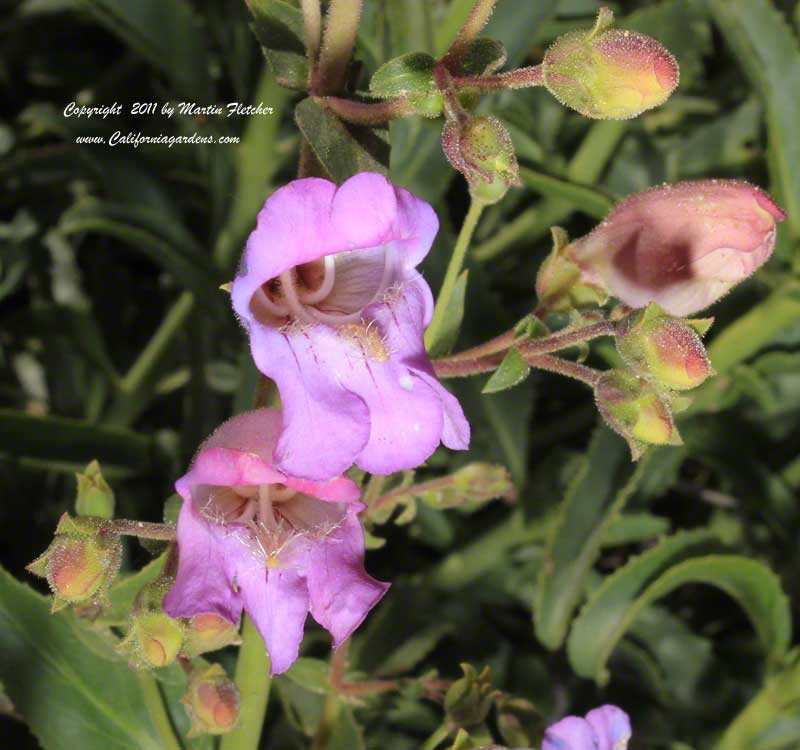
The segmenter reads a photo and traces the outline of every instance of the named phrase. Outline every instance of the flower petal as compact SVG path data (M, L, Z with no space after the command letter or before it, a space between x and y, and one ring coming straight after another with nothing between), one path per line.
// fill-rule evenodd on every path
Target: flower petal
M543 740L541 750L598 750L597 739L594 731L590 724L582 718L572 716L568 716L547 729Z
M226 571L226 545L220 543L220 532L225 533L201 517L191 501L184 501L180 513L177 526L178 542L180 552L178 570L173 586L164 599L164 609L171 617L190 617L197 614L215 613L232 623L238 623L242 609L242 600L240 594L234 591Z
M596 734L598 742L598 750L626 750L632 731L629 717L623 710L613 705L605 705L586 713L586 720Z
M361 623L371 609L383 597L390 585L369 577L364 569L364 533L358 518L352 513L347 513L338 527L323 538L310 545L307 560L307 575L312 614L316 621L332 634L335 649L350 636Z

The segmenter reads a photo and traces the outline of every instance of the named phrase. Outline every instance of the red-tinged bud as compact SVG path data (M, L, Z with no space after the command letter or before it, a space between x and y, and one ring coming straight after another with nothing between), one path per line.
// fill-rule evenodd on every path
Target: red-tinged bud
M645 309L632 312L617 324L616 346L624 361L634 372L667 388L686 391L699 385L712 375L713 371L700 335L708 329L712 321L682 319L669 316L657 304L651 304Z
M186 641L183 650L188 656L195 656L220 649L227 646L241 643L237 624L232 624L218 615L212 613L195 615L188 620L187 627Z
M507 130L497 118L489 116L448 119L443 129L442 138L444 152L451 165L466 177L473 198L487 204L497 203L512 185L519 186L518 166L512 142Z
M568 237L565 231L558 226L551 228L553 248L550 254L540 267L536 279L536 290L538 309L552 313L598 306L604 304L608 296L604 288L585 280L579 267L565 255L565 249L568 245Z
M673 421L669 401L646 380L626 370L616 369L604 372L595 386L595 398L598 410L610 427L627 440L633 459L637 461L648 445L681 444L681 439Z
M547 51L543 60L543 78L546 87L559 101L587 117L599 119L625 119L634 117L665 102L679 83L679 69L674 57L656 40L637 32L608 28L613 22L613 13L604 7L600 12L595 27L590 31L575 31L559 37Z
M117 648L122 652L129 653L131 657L130 666L139 669L149 669L167 666L175 661L184 642L184 628L180 621L172 618L162 612L152 611L144 611L132 613L129 633Z
M570 245L565 252L581 269L587 281L602 285L629 307L642 308L654 301L672 315L685 316L704 309L752 274L769 259L774 248L778 223L786 216L766 192L745 182L732 180L703 180L656 187L623 200L594 231Z
M53 541L46 551L26 568L29 572L46 578L54 595L53 608L54 612L70 604L92 603L102 607L105 603L107 592L119 568L121 556L121 546L118 536L112 532L102 520L93 518L71 518L65 513L61 518Z
M219 664L214 664L206 668L193 671L189 679L186 692L181 702L185 705L191 721L190 737L205 734L219 735L227 733L235 726L239 718L240 706L239 693L236 687Z

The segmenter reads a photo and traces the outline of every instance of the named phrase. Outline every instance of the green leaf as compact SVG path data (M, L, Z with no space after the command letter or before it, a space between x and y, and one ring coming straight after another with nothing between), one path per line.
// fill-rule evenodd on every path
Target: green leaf
M516 347L509 350L498 368L491 376L482 391L485 395L509 389L524 381L530 373L531 367L524 359Z
M213 309L219 310L218 278L208 255L204 253L182 224L169 220L167 216L146 206L125 205L91 199L78 203L62 215L58 228L65 234L95 232L111 236L138 250L171 273L177 283L194 292L199 300ZM110 247L115 248L118 243L112 243Z
M606 664L614 648L642 610L651 603L687 583L712 585L720 589L736 600L750 619L771 665L775 665L785 656L791 641L791 616L788 600L775 573L761 563L737 555L710 555L685 559L706 549L713 538L707 531L701 530L681 533L666 539L659 545L631 561L612 576L595 592L575 623L569 640L568 651L570 662L579 675L593 678L600 684L605 684L609 677Z
M465 269L459 275L445 309L441 324L438 330L438 335L436 339L431 341L427 348L431 357L439 357L448 354L456 344L464 316L464 306L469 270Z
M625 513L618 516L610 525L603 541L603 546L615 546L640 542L659 536L667 532L669 528L669 520L649 513Z
M253 30L264 52L268 64L279 84L288 88L303 90L308 88L308 63L305 53L303 20L301 10L282 0L245 0L253 17Z
M502 43L494 39L483 37L476 38L461 60L459 74L463 76L478 76L491 74L503 66L507 58L507 53Z
M769 146L768 160L776 197L788 213L787 223L794 238L800 238L800 171L796 167L800 162L800 141L797 137L797 124L800 120L800 51L797 37L782 15L769 0L707 0L715 22L765 106Z
M107 470L113 467L122 467L145 473L152 467L155 447L151 439L128 430L94 425L78 420L59 417L37 417L10 410L0 410L0 453L11 456L74 463L82 468L93 459L98 459Z
M208 65L208 52L202 27L190 4L184 0L138 0L132 3L125 0L79 0L80 4L93 14L98 20L133 49L163 71L172 81L175 93L185 97L194 98L206 104L214 100Z
M284 676L306 690L323 695L329 691L330 685L329 666L327 662L318 659L302 657L295 661Z
M524 185L530 188L541 195L554 199L560 199L572 205L575 209L595 218L601 219L613 208L613 200L608 196L599 190L545 174L522 166L519 170L519 175Z
M437 622L428 625L416 630L411 636L387 654L385 659L378 668L376 675L381 677L409 672L430 653L441 639L454 630L453 623Z
M369 128L344 124L335 115L312 99L308 98L298 104L295 109L295 121L309 143L315 155L330 177L337 183L341 183L358 172L368 171L386 174L389 155L389 146L379 132Z
M163 745L152 729L136 675L121 661L109 661L83 645L86 640L95 641L98 649L108 648L101 636L94 634L67 613L51 615L49 600L13 579L7 572L0 570L0 679L15 707L47 750L73 750L78 747L88 750L162 750Z
M571 617L583 594L585 580L598 556L609 528L634 490L648 463L646 456L634 471L624 442L607 428L599 426L593 437L582 467L570 484L560 510L560 517L548 539L533 605L534 621L537 637L549 649L554 650L561 645L566 635Z
M395 58L383 64L373 75L370 81L370 92L373 96L390 99L410 94L429 94L436 90L436 86L433 80L433 70L435 62L432 56L424 53L409 53Z
M145 585L157 579L161 573L164 565L166 554L163 554L151 561L141 569L135 573L120 577L109 590L110 608L101 614L101 618L104 623L111 625L124 625L128 623L130 613L135 597Z

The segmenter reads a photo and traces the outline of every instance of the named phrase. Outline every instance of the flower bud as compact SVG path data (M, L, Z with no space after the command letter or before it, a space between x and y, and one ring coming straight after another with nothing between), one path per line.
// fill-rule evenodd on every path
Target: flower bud
M131 667L143 669L156 668L167 666L176 660L184 640L184 629L180 621L172 618L162 612L152 611L144 611L132 613L130 630L125 639L119 644L118 649L131 654Z
M497 118L489 116L448 119L443 129L442 138L444 152L451 165L465 176L470 188L470 192L475 199L487 204L497 203L512 185L519 186L518 165L509 133Z
M595 387L595 398L598 410L610 427L626 439L630 447L633 459L637 460L648 445L681 444L681 438L674 424L668 400L653 387L649 382L626 370L614 369L603 372Z
M60 519L53 542L44 553L26 568L29 572L46 578L54 595L53 613L70 604L91 602L103 605L107 591L119 568L121 556L121 546L118 536L112 533L100 519L90 518L71 518L65 513Z
M204 669L196 669L190 676L186 692L181 701L185 706L192 722L188 737L192 737L202 734L220 735L228 732L235 726L239 716L240 707L238 690L219 664L214 664Z
M183 650L189 656L195 656L212 651L218 650L227 646L241 643L238 631L238 625L232 624L218 615L211 613L195 615L188 620L186 640Z
M698 386L714 373L700 337L708 328L712 321L682 319L669 316L654 302L645 309L632 312L617 324L616 346L625 363L637 374L655 381L660 385L674 390L687 390Z
M568 238L566 232L558 226L551 228L553 248L548 258L540 265L536 280L536 291L539 310L553 313L602 305L607 299L608 295L604 288L585 280L579 267L565 255L564 251L568 244Z
M76 501L76 512L81 516L89 516L109 519L113 517L114 509L114 493L102 475L99 464L96 460L88 465L84 473L76 474L78 489Z
M785 214L764 191L747 183L733 180L701 180L657 187L629 197L616 206L602 223L586 236L572 243L564 253L581 268L585 281L601 285L630 307L641 308L654 301L672 315L685 316L704 309L752 274L771 257L775 243L777 223L785 218Z
M665 102L679 83L679 69L674 57L656 40L637 32L608 28L614 20L610 10L602 8L592 31L575 31L559 37L545 53L542 68L545 87L563 104L590 118L603 119L625 119L634 117Z
M485 667L479 674L470 664L461 664L464 676L452 684L445 695L445 709L449 719L458 727L469 727L479 724L485 720L497 695L491 684L491 668Z

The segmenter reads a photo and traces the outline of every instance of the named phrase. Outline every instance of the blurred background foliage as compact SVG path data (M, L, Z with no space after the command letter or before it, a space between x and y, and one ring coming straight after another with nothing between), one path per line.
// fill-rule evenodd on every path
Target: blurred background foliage
M453 383L474 428L469 456L438 453L420 473L421 479L478 459L507 466L519 491L516 505L498 502L470 512L436 509L418 499L414 520L374 530L388 542L368 555L368 570L394 587L352 643L351 667L365 676L459 675L458 662L491 665L496 688L525 699L548 720L611 700L634 716L634 749L707 748L778 750L800 747L800 668L791 669L791 612L798 615L800 428L800 4L789 0L636 0L609 3L623 26L658 37L680 60L682 85L666 105L633 121L592 122L564 109L542 89L486 95L480 108L501 118L513 134L524 186L484 213L472 252L461 347L487 339L531 311L535 271L549 249L549 226L564 225L574 237L588 231L617 199L657 183L704 177L743 177L768 188L788 213L775 255L761 272L715 306L709 354L720 375L704 386L680 424L686 445L654 450L637 470L630 466L621 440L599 429L591 395L583 386L541 373L496 396L480 396L483 379ZM115 489L119 516L160 521L165 500L199 442L224 418L251 405L257 377L221 284L230 279L257 210L269 192L295 176L300 136L292 112L301 96L277 85L249 25L252 17L241 0L26 0L4 3L0 27L0 539L3 566L35 587L23 569L48 543L59 515L73 507L75 472L97 457ZM408 51L442 54L472 5L469 0L366 0L357 50L356 88L363 90L379 64ZM468 202L465 183L445 162L439 142L441 122L416 118L391 125L391 178L433 203L443 226L424 273L437 286ZM410 678L404 690L347 703L329 749L416 750L442 721L440 710ZM262 745L275 750L307 747L324 702L327 641L312 628L299 667L276 681ZM569 29L589 26L600 4L594 0L501 0L485 33L504 42L511 65L539 61L548 42ZM58 651L9 662L7 638L0 677L31 685L19 709L48 748L68 747L44 727L60 705L61 686ZM275 109L271 117L130 116L133 102L262 103ZM111 133L238 135L239 145L107 146L76 143L76 136ZM140 739L112 745L86 736L68 715L58 726L63 742L90 747L152 747ZM62 109L71 101L88 105L123 104L119 117L65 118ZM37 747L5 698L3 728L15 748ZM495 710L491 720L508 744L515 744L513 709ZM0 607L0 632L14 629L13 596ZM593 345L590 363L615 362L612 345ZM128 547L126 570L148 561L145 549ZM161 680L167 695L175 693L172 673Z

